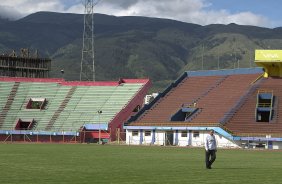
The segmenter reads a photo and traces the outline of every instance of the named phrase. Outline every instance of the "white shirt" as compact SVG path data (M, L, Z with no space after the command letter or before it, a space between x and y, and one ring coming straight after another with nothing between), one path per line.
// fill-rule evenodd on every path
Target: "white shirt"
M217 145L216 140L214 135L210 135L210 133L206 138L205 143L205 147L206 151L211 150L216 150L217 149Z

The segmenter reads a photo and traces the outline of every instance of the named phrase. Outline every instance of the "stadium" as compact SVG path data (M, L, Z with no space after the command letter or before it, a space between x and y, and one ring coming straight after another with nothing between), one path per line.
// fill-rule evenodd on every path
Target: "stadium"
M281 51L273 50L256 50L255 60L256 64L263 68L247 68L223 70L186 72L178 79L168 87L148 105L143 108L136 116L132 117L125 126L127 133L126 144L163 145L193 146L204 147L204 140L210 129L216 130L218 143L219 147L282 149L281 134L282 127L280 118L281 116L281 79L282 75L281 64L282 59L281 55Z
M49 6L63 7L56 1L23 1L19 4L12 1L0 3L0 24L3 29L7 24L10 29L0 31L0 50L10 54L0 54L0 154L1 184L86 184L90 183L101 184L188 184L227 184L274 184L281 183L282 115L282 50L255 50L255 62L258 67L252 67L253 49L281 49L281 28L272 28L273 34L268 33L266 28L257 29L253 26L242 27L232 23L228 26L217 24L203 26L191 24L187 26L178 23L168 24L168 20L160 18L150 20L148 25L143 16L136 19L126 16L126 21L118 21L107 16L96 23L98 43L97 56L94 52L94 8L101 0L84 0L84 28L82 42L80 73L77 63L80 50L76 45L81 39L73 35L80 33L78 29L70 34L66 31L79 27L75 22L82 22L79 16L63 15L68 20L66 24L58 14L38 13L40 19L27 17L15 24L3 19L3 14L17 13L17 8L22 9ZM138 16L138 9L130 8L130 4L148 4L141 9L149 13L150 17L155 16L154 7L163 13L170 15L179 13L172 11L174 7L188 15L212 19L216 12L208 1L123 1L104 1L109 4L102 8L115 12L113 4L119 4ZM210 130L214 130L218 147L215 162L210 169L206 167L205 158L208 151L204 150L204 142ZM176 68L180 70L170 70L166 73L151 70L140 72L145 64L150 70L155 65L158 66L158 58L170 69ZM51 74L51 59L38 57L38 50L32 55L29 49L42 48L49 46L42 54L53 59ZM267 2L262 11L276 15L273 6L278 7L275 2ZM251 8L254 2L218 3ZM220 9L220 18L237 18L228 13L229 9ZM252 11L245 12L239 11L240 16L247 20L254 18ZM197 7L204 6L199 13L211 12L205 15L192 13ZM126 67L141 73L136 76L128 70L117 70ZM14 50L23 47L30 47L22 49L19 55ZM58 30L58 35L51 26L64 28ZM81 9L76 0L73 9ZM111 66L110 70L100 70L106 65ZM147 73L152 74L163 80L158 81ZM70 42L60 45L67 36ZM144 64L135 68L130 63ZM263 16L258 16L263 21L269 21ZM224 36L235 29L235 34ZM99 39L102 33L106 35L105 39ZM162 92L157 91L170 83ZM14 5L10 10L5 4ZM217 68L212 64L217 59ZM99 62L94 64L94 56ZM55 51L50 55L49 48ZM64 60L62 66L58 60ZM249 28L251 33L244 33ZM72 4L74 1L63 1ZM152 51L149 56L146 50ZM188 8L184 4L192 4ZM174 29L179 25L182 29ZM122 62L127 60L127 55L130 62ZM102 76L114 73L116 75ZM214 38L212 32L217 33ZM119 34L113 34L117 30Z
M223 70L197 71L187 71L158 95L148 104L144 106L144 99L151 85L151 81L147 79L121 79L117 81L67 81L62 78L50 78L49 73L51 60L27 56L0 56L0 97L1 102L0 123L0 147L1 151L0 166L2 172L1 183L146 183L262 183L280 183L281 151L269 151L265 149L281 149L282 143L280 114L282 106L279 100L281 96L281 67L282 55L280 50L257 50L255 63L261 68L243 68ZM204 167L203 145L207 132L211 129L215 130L218 146L222 148L257 148L253 150L233 149L219 149L213 169L208 173ZM122 144L124 140L128 146L115 146L116 143ZM208 182L203 176L214 179Z
M0 56L1 67L0 90L1 102L0 125L0 141L7 142L17 141L32 142L96 142L101 141L105 142L125 139L120 134L123 130L122 123L139 110L143 103L143 99L151 85L149 79L121 79L117 81L92 82L88 81L67 81L57 78L40 78L48 75L48 69L50 64L50 60L21 57L16 57ZM39 61L43 63L37 67L34 63L38 66ZM11 61L15 64L10 66ZM10 77L12 75L17 77Z
M97 143L105 143L125 140L128 145L169 145L203 147L206 134L211 129L215 130L219 147L281 149L281 125L280 120L281 108L279 103L281 87L281 50L256 50L255 61L259 68L244 68L221 70L199 71L187 71L148 104L144 106L144 98L151 85L150 79L121 79L117 81L104 81L100 82L82 81L66 81L61 78L48 78L48 72L50 68L50 60L46 59L6 56L1 56L0 60L1 64L0 72L3 77L0 78L1 95L0 132L0 142L26 142ZM12 62L15 67L7 66Z
M99 138L116 140L116 130L121 127L122 123L133 113L136 108L140 107L148 84L148 80L138 80L122 79L117 82L67 82L60 79L36 79L14 78L0 78L2 106L1 119L1 141L6 141L12 139L12 141L21 141L25 138L30 141L74 141L91 142Z

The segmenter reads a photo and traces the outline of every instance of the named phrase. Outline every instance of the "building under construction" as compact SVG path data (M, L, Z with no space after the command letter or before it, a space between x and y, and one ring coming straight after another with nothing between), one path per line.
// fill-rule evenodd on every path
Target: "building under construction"
M18 57L14 50L13 53L9 54L10 55L5 54L0 56L0 76L17 77L39 78L47 78L49 77L49 73L51 66L51 60L46 58L38 58L38 56L37 51L34 55L30 55L28 49L21 49L21 53Z

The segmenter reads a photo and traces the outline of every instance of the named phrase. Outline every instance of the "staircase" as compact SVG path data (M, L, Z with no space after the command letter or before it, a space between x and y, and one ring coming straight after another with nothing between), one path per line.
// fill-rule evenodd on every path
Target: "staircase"
M228 111L220 121L221 125L224 125L229 122L238 111L246 102L249 97L256 91L257 91L257 90L259 86L264 80L262 79L253 84L245 94L245 95L242 96L237 104Z
M0 114L0 128L1 128L5 120L7 114L10 109L16 95L18 88L20 84L20 82L15 82L15 83L12 88L10 94L4 107L3 108L1 113Z
M169 121L172 115L176 113L183 104L183 103L192 104L198 102L198 100L204 97L223 83L229 76L215 76L205 77L199 76L201 77L193 77L184 79L177 87L170 89L164 96L155 98L158 100L155 104L140 115L136 121L145 122L165 122Z
M280 108L279 110L279 104L278 106L279 102L279 97L275 97L274 100L273 113L270 123L277 123L279 119L279 114L280 110L279 112Z
M51 130L51 129L56 121L60 115L61 113L67 105L70 100L72 97L72 96L76 90L77 88L77 86L72 86L72 87L67 94L65 98L62 102L59 107L55 112L52 117L45 129L46 130Z
M228 77L228 75L224 76L216 81L215 85L212 86L206 91L193 101L192 104L195 103L196 103L202 98L203 98L208 95L211 91L219 86L220 86L220 84L224 82Z
M250 95L242 106L230 120L224 125L230 130L236 134L240 135L267 135L269 134L274 136L275 134L280 136L282 131L282 125L279 119L282 113L281 109L282 105L279 100L282 98L282 87L280 78L263 78L263 82L259 85L258 90L273 90L274 98L274 110L273 119L268 122L257 122L255 117L255 113L257 101L257 92L255 92L251 95Z

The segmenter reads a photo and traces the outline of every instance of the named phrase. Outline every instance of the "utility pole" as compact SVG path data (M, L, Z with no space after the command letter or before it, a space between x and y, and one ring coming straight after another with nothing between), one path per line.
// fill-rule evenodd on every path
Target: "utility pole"
M220 69L219 64L219 54L217 54L217 69L219 70Z
M98 138L99 139L98 144L101 144L101 131L100 118L101 113L102 115L102 110L99 110L97 111L98 115L98 123L99 127Z
M99 2L98 0L94 2L94 0L84 0L84 5L85 9L84 14L84 23L83 40L83 44L81 61L80 80L81 81L95 81L95 66L94 55L95 57L94 48L94 10L93 10L95 5Z
M249 50L249 67L252 68L251 55L251 50Z
M204 63L204 43L202 46L202 61L201 66L202 64L201 68L203 71Z

